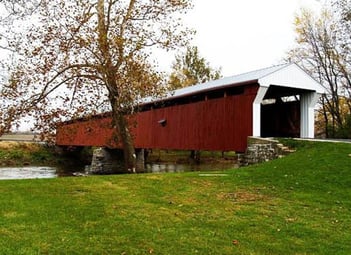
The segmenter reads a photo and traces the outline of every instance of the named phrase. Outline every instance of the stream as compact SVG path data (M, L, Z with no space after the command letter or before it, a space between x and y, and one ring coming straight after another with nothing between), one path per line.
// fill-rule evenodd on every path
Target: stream
M63 169L54 167L40 166L26 166L22 167L0 167L0 180L23 179L37 179L52 178L72 176L79 176L84 175L84 169L77 168L75 172L70 169ZM188 164L161 163L152 163L147 164L145 172L150 173L183 172L204 171L225 170L234 168L237 166L232 162L224 162L218 163Z
M56 178L58 176L56 168L51 167L39 166L41 167L31 166L26 166L24 167L1 167L0 170L0 180L22 179L52 178Z

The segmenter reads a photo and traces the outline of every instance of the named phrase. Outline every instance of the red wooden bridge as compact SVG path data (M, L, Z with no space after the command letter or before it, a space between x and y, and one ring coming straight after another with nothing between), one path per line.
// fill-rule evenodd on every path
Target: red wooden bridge
M320 94L325 92L320 84L314 80L299 67L295 64L287 64L263 69L177 90L161 100L148 100L140 106L141 111L129 117L132 132L136 148L160 149L201 150L222 151L233 151L242 152L246 150L248 136L314 137L314 108ZM56 143L60 146L94 146L114 148L119 148L118 143L114 139L114 131L112 127L110 114L106 113L89 119L79 119L62 123L57 127Z

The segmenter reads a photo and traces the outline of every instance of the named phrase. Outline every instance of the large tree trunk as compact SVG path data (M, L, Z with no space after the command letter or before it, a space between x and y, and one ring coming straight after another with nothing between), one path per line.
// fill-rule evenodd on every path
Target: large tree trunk
M117 101L115 96L110 96L110 101L112 109L112 113L113 127L116 128L118 141L121 145L124 153L124 157L125 169L129 172L134 173L138 171L136 161L136 155L133 138L130 132L129 128L129 124L126 118L126 114L119 109L118 101Z
M123 114L117 111L113 111L113 120L118 132L119 140L121 143L123 148L124 154L125 167L128 172L130 172L134 173L138 171L136 161L136 155L133 140L133 138L129 130L128 122Z

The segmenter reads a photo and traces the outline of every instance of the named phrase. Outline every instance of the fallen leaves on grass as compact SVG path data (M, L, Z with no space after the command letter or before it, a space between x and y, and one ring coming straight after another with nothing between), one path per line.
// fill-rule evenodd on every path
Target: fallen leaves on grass
M218 194L219 199L226 200L230 200L234 202L250 202L261 201L266 199L266 197L261 194L255 193L254 193L250 191L239 190L239 191L228 193L222 193Z
M232 244L236 246L237 245L239 245L239 241L235 239L232 241Z

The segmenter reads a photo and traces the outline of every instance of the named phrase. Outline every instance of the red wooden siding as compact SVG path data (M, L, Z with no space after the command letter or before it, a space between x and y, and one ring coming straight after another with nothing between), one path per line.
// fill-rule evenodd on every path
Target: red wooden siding
M252 104L257 92L258 85L255 84L245 87L243 94L230 96L192 103L177 105L140 112L130 118L131 124L131 129L134 136L135 144L135 148L150 148L191 150L245 151L247 144L247 137L252 135ZM56 144L65 146L69 145L78 146L99 146L118 147L117 143L113 139L113 131L111 127L111 118L107 117L101 117L93 119L62 124L58 127L57 131ZM164 127L158 122L164 120L168 121Z

